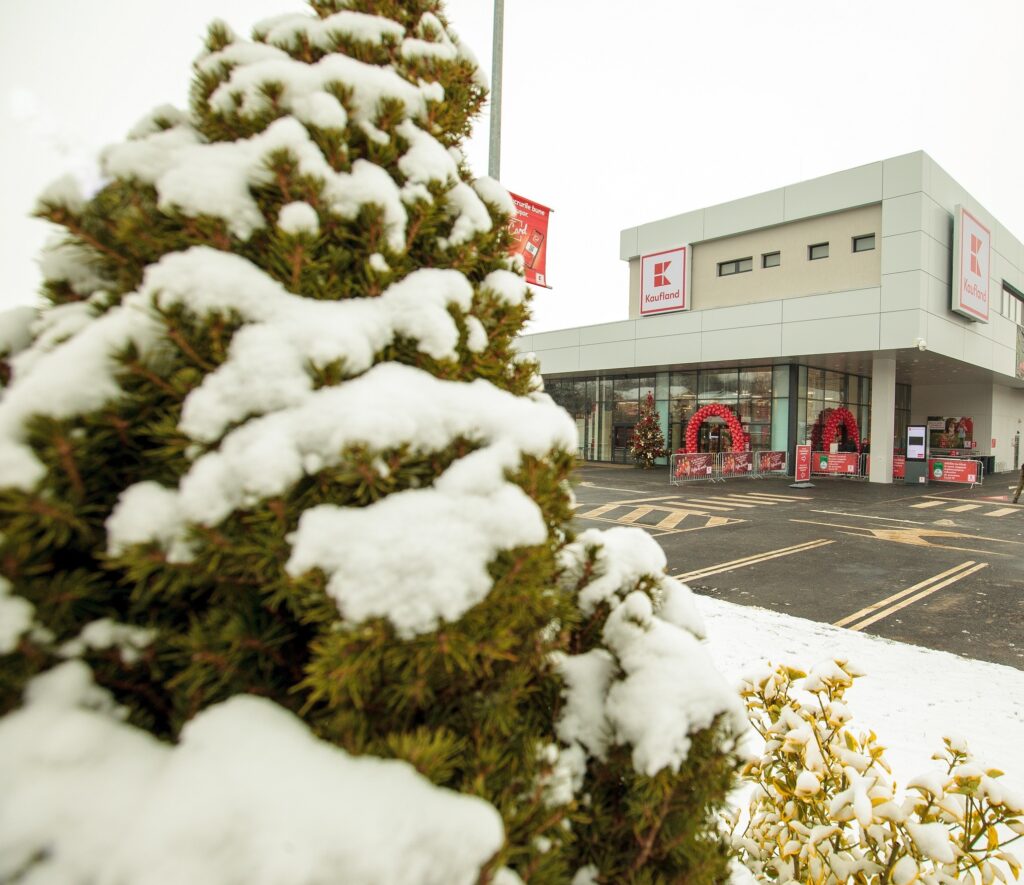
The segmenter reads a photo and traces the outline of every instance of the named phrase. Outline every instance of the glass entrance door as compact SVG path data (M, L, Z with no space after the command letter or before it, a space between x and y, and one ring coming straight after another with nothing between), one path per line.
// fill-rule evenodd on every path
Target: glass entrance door
M732 443L730 431L724 422L719 424L706 421L698 429L698 451L704 453L718 453L732 450Z

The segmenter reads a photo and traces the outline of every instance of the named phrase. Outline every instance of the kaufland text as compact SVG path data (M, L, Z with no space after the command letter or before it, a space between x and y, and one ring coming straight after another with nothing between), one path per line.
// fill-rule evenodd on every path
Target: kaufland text
M963 290L964 294L982 301L987 301L988 297L987 292L975 283L965 283Z

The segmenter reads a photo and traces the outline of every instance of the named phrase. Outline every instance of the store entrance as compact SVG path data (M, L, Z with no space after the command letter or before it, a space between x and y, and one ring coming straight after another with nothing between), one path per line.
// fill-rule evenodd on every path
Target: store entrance
M612 461L619 463L627 463L629 459L629 449L634 429L634 425L615 425L613 433L613 453Z
M711 418L704 421L698 429L698 451L702 453L720 453L732 450L732 438L728 427L722 419Z

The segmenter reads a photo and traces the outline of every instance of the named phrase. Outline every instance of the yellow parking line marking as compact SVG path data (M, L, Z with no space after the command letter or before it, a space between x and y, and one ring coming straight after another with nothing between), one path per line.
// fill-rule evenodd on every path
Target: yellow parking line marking
M813 541L805 542L801 544L749 556L685 573L681 573L673 576L680 580L704 577L735 569L829 545L836 542L834 540L818 539Z
M1017 512L1017 508L1000 508L983 514L984 516L993 517L1000 517Z
M848 628L852 631L859 631L920 600L943 588L987 567L988 563L976 563L968 561L959 566L926 580L863 611L869 611L913 592L921 587L928 588L881 610ZM835 626L844 626L857 618L861 613L835 623ZM954 573L943 581L939 579Z
M947 508L948 512L963 512L978 509L983 505L977 504L964 504L959 506Z
M861 618L874 612L902 598L907 595L925 587L933 582L938 581L973 565L975 561L967 561L935 576L931 577L900 592L858 611L853 614L834 623L833 626L841 627L854 622Z
M932 501L927 501L917 504L911 505L911 507L919 509L929 508L943 505L948 502L944 500L934 500Z
M849 513L842 511L821 510L813 509L809 512L834 515L863 519L870 519L891 522L907 523L913 525L926 525L926 523L916 521L879 516L868 515L857 513Z
M624 516L620 517L618 521L622 523L632 523L652 512L656 508L649 506L642 506L636 508Z

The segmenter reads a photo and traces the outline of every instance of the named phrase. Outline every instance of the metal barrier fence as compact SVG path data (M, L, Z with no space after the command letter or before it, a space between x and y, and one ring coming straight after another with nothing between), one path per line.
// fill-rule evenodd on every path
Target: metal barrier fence
M854 452L825 452L817 451L811 453L811 476L830 476L854 479L867 479L867 456Z
M736 477L755 478L778 475L784 476L788 474L788 457L785 451L759 451L754 452L696 453L675 453L670 457L669 472L670 483L675 485L698 481L717 482Z

